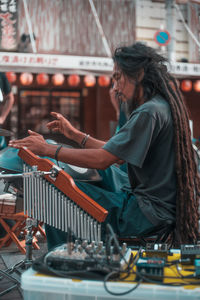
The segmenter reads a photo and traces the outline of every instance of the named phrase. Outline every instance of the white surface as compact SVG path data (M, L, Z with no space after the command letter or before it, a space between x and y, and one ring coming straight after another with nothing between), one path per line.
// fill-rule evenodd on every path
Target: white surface
M21 286L24 292L24 300L55 300L93 300L125 299L140 300L167 300L171 299L176 300L200 299L200 288L193 289L191 290L180 287L169 287L158 285L152 285L142 284L135 290L124 296L115 296L111 295L104 289L103 282L99 281L94 281L88 280L78 281L62 278L44 276L37 276L37 272L30 269L23 273L21 280ZM108 286L110 290L116 293L121 293L126 291L135 285L132 284L116 282L117 283L109 283Z

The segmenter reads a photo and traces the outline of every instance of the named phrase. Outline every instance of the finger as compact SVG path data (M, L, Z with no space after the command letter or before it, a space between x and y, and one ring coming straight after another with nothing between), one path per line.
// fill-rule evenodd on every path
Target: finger
M28 146L26 141L18 140L19 141L15 140L17 141L10 141L8 145L11 147L18 148L25 147L23 146L27 147Z
M26 142L27 138L23 138L25 139L15 140L10 140L9 143L10 144L18 143L23 142L21 143Z
M14 144L10 145L9 143L9 145L10 147L19 149L23 148L23 146L16 144Z
M12 140L14 141L10 141L9 144L10 145L27 145L28 143L28 141L24 140Z
M28 130L28 132L30 135L39 136L40 136L40 134L31 130Z
M59 128L57 127L53 128L52 129L53 133L55 131L59 131Z
M48 123L45 125L49 128L51 128L56 126L57 128L58 124L58 121L54 121L56 120L53 121Z
M51 115L56 118L58 118L58 117L60 114L56 112L51 112Z
M55 112L51 112L51 115L59 120L63 118L64 118L62 114Z

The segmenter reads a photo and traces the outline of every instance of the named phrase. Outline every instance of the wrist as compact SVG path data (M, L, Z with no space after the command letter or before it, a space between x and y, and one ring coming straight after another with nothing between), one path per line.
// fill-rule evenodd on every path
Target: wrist
M73 131L70 136L68 136L69 138L78 144L81 145L81 143L83 140L86 134L85 133L78 130L74 131Z
M90 135L85 133L83 138L80 144L81 148L85 148L85 147L87 141L90 136Z
M45 144L44 147L41 148L42 152L42 156L45 156L53 158L55 157L55 153L58 146L57 145Z

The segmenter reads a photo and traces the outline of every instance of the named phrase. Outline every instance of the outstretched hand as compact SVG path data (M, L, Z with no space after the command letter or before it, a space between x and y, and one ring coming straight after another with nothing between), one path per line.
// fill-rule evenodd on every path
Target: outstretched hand
M76 128L72 126L72 125L62 114L55 112L51 112L51 115L57 119L53 121L48 123L47 125L48 129L53 131L55 132L59 132L65 135L67 138L72 139L77 130Z
M30 130L28 130L29 136L25 138L18 140L13 140L9 141L9 146L12 147L20 149L20 148L25 147L32 151L34 153L38 155L43 156L45 155L46 146L48 146L48 145L42 135Z

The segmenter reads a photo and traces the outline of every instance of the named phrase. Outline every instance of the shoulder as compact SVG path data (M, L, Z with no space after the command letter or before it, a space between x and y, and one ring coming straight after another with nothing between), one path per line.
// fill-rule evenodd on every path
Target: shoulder
M158 95L156 95L151 99L143 104L134 111L132 115L136 114L147 114L150 116L148 117L152 117L155 119L161 118L165 118L171 116L171 112L169 104L162 96Z

